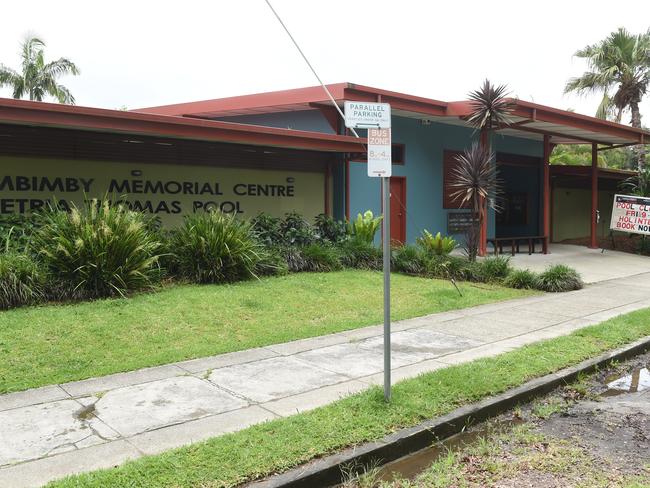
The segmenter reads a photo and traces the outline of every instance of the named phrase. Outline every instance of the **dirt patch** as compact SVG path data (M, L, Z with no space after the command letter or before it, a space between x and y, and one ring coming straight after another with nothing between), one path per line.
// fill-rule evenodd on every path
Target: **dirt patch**
M602 249L613 250L629 253L646 255L650 255L650 241L646 240L646 244L642 244L642 237L639 235L632 235L628 236L624 235L618 235L613 237L609 237L598 238L598 247ZM561 244L570 244L584 246L590 246L590 237L584 237L582 238L568 239L558 242Z
M408 457L370 473L347 486L404 488L419 487L494 487L506 488L539 487L650 487L650 385L643 371L650 363L650 354L643 354L627 362L606 369L505 414L494 420L471 428L464 434L471 442L447 442L448 450L436 445L430 450L439 452L416 474L409 472L402 476L399 470L400 463L408 467Z

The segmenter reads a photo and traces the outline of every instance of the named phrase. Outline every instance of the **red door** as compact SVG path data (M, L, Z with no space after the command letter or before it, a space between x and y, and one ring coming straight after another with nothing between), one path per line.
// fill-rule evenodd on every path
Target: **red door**
M405 243L406 239L406 178L394 176L390 178L390 230L391 242Z

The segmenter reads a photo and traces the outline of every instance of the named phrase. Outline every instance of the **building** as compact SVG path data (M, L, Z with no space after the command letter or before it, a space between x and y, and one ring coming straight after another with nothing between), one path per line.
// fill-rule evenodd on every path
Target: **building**
M148 108L124 112L0 99L0 213L27 211L51 194L78 199L80 195L128 195L127 202L161 216L165 222L175 223L183 214L215 207L249 216L261 211L280 214L293 209L309 216L324 212L342 220L368 209L380 212L380 181L366 176L364 145L349 135L321 86ZM595 166L598 151L650 141L650 132L516 99L511 124L498 130L491 141L505 189L504 212L491 212L486 223L486 236L505 240L537 236L546 250L554 229L563 234L565 214L588 232L595 247L598 232L597 215L608 207L607 194L599 195L599 185L611 191L611 174ZM391 182L391 238L412 243L422 230L460 235L468 220L468 209L460 209L450 196L449 177L456 156L478 136L465 120L472 109L468 101L446 102L348 83L327 85L338 105L348 100L391 103L394 167ZM580 175L582 183L587 182L588 208L584 208L583 194L577 207L556 190L572 178L547 164L553 147L561 143L591 143L594 164ZM60 191L67 178L79 180ZM18 177L22 175L25 189L20 191ZM94 180L87 189L83 181Z

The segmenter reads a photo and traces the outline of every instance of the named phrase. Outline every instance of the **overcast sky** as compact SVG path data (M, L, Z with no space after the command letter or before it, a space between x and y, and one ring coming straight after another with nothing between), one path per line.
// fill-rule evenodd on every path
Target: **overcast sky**
M563 87L567 78L584 72L584 62L571 56L579 48L599 40L621 25L636 33L650 28L650 0L485 1L347 0L272 0L274 5L326 83L348 81L443 100L461 100L485 78L509 85L513 94L527 100L593 115L600 97L563 96ZM68 57L81 68L81 76L61 79L75 94L79 105L113 108L134 108L314 85L316 81L263 0L216 1L184 0L113 0L105 2L62 0L54 1L33 0L29 2L3 2L0 36L0 62L18 69L19 43L27 33L37 33L47 44L47 58ZM650 125L650 93L642 107L646 125ZM9 90L3 89L0 96L9 96Z

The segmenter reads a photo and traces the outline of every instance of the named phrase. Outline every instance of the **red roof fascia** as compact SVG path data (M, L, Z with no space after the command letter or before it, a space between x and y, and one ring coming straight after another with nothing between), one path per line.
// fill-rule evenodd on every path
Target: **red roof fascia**
M365 152L362 142L353 137L287 129L283 129L208 120L111 110L0 98L0 123L43 126L158 136L165 137L223 142L337 152Z
M163 115L173 115L180 116L185 115L206 116L212 113L219 113L247 111L254 108L279 107L300 104L307 105L311 102L319 102L330 101L321 85L303 88L247 95L162 106L136 109L133 111L138 112ZM347 87L348 83L326 85L336 100L343 99L343 90Z
M603 133L641 143L650 136L650 132L597 118L517 99L512 99L514 106L512 115L530 120L550 123L598 133ZM447 115L461 117L467 117L472 112L472 105L470 101L450 102Z

